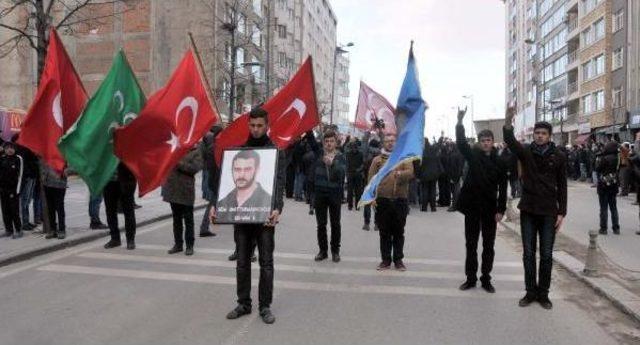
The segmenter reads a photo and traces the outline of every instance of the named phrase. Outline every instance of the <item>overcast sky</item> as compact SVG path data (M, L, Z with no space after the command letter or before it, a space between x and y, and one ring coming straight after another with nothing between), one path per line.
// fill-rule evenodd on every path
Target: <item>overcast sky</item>
M505 39L504 4L497 0L330 0L338 19L338 42L344 44L352 42L356 45L349 49L351 82L350 87L350 119L354 118L360 79L388 98L395 105L405 72L410 40L414 39L414 50L418 64L423 96L431 108L426 113L426 134L430 137L439 133L442 128L451 137L455 123L455 111L450 108L470 103L461 96L474 94L475 110L475 119L503 117L504 107Z

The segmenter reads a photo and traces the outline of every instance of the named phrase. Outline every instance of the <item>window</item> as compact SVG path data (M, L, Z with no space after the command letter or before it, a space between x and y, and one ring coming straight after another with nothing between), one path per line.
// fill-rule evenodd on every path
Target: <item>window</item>
M586 14L590 12L596 8L598 4L602 2L604 0L582 0L583 12Z
M547 35L557 27L564 22L566 11L566 6L563 4L542 24L541 29L541 34L543 38Z
M582 32L582 42L584 47L588 46L604 37L605 33L605 22L603 17L597 21L591 26L586 29Z
M583 71L583 79L588 80L596 77L604 73L605 69L605 58L603 53L597 57L593 59L582 65Z
M593 41L596 41L604 37L605 33L605 22L604 18L602 18L595 22L593 26L595 30L595 40Z
M624 10L621 10L613 14L613 21L612 19L613 25L613 31L616 32L623 28L624 24Z
M278 25L278 36L283 39L286 39L287 37L287 29L285 25Z
M245 57L244 50L243 48L237 48L236 57L236 65L239 69L245 61Z
M593 112L593 110L592 97L590 93L582 98L582 103L583 113L586 114Z
M604 91L602 90L594 93L594 97L595 101L594 111L600 111L604 109L604 100L605 102Z
M613 108L618 108L622 107L623 97L623 88L621 87L617 87L612 90L612 102Z
M602 54L600 55L594 59L595 61L595 75L593 76L598 76L604 73L605 71L605 58L604 54Z
M623 67L624 63L624 49L625 48L621 47L613 51L612 62L612 69L614 70Z
M246 27L247 23L246 22L246 17L242 14L241 13L238 17L238 22L237 26L238 26L237 30L241 33L244 34L248 31Z
M279 52L278 55L278 63L280 66L281 67L286 67L286 59L287 61L286 54L283 52Z
M591 45L594 41L593 30L591 27L589 27L583 31L581 35L582 37L582 45L585 46Z

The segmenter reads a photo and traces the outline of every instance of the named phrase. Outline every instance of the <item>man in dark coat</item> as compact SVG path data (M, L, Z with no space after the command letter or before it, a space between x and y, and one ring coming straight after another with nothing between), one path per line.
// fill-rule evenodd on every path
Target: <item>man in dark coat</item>
M461 180L463 173L465 161L464 157L454 143L451 143L449 148L448 173L450 184L450 189L452 198L451 205L447 211L450 212L455 212L457 209L457 204L461 188Z
M426 212L429 205L432 212L436 212L436 184L439 178L443 173L443 169L440 158L439 159L438 147L430 143L428 138L425 138L425 143L420 170L421 199L421 211Z
M477 254L477 247L480 234L482 234L483 246L481 274L481 284L483 289L490 293L494 293L495 289L491 283L491 273L495 253L494 248L497 224L502 218L506 209L507 178L505 165L497 155L497 151L493 146L494 140L493 133L488 130L481 131L478 135L479 147L471 148L467 141L462 120L466 113L466 109L458 111L458 122L456 128L456 142L459 149L468 164L468 170L458 202L458 210L465 215L466 262L465 269L467 280L460 286L460 290L467 290L476 286L478 265Z
M354 140L347 144L346 154L347 192L347 199L348 209L352 210L355 205L356 210L359 210L358 204L364 187L364 158L363 154L358 146L356 141Z
M550 141L552 126L546 122L539 122L534 125L534 141L526 148L515 139L512 122L516 112L515 107L508 107L503 130L505 141L514 154L518 157L522 167L522 195L518 207L520 211L523 248L523 260L525 276L526 295L519 302L520 307L525 307L537 300L544 309L552 309L552 304L548 297L551 279L552 263L552 255L556 232L560 229L567 212L567 193L566 156L556 148L555 144ZM537 236L540 243L540 255L539 276L536 280L536 252Z
M619 235L620 229L616 198L619 188L619 179L620 159L618 155L618 144L615 142L610 142L605 145L603 152L597 156L595 164L595 170L598 174L598 178L597 191L599 199L600 211L600 224L599 233L603 235L607 235L607 229L608 209L611 213L612 229L614 234Z
M511 151L508 147L504 147L500 153L500 157L506 165L508 178L511 190L511 197L516 198L520 197L520 192L518 170L518 159Z
M209 237L217 235L210 230L209 212L213 204L213 200L218 196L219 181L220 177L220 172L215 160L214 150L215 146L215 140L218 134L222 131L222 127L216 125L204 136L202 141L199 145L203 161L202 182L202 186L203 198L208 201L207 208L203 216L201 223L199 237Z
M273 199L273 208L267 222L263 224L234 224L234 235L237 251L237 288L238 304L236 308L227 314L227 319L236 319L244 315L250 314L252 309L251 288L251 258L255 242L258 248L260 269L259 288L259 312L264 323L271 324L275 322L275 318L270 309L273 296L274 266L273 260L275 227L278 222L284 205L283 196L284 196L286 160L283 151L278 151L278 160ZM250 111L248 124L250 135L244 147L276 147L267 135L268 129L268 113L259 106ZM215 222L216 214L216 207L212 206L210 214L211 220Z

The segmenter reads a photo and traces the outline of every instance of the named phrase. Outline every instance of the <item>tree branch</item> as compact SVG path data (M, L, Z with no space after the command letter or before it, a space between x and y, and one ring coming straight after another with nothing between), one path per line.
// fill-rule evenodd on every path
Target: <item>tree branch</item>
M37 46L36 46L34 41L33 41L32 37L36 37L35 36L28 34L25 30L21 29L11 26L1 23L0 22L0 27L3 28L19 33L20 35L21 36L28 39L30 46L37 50Z

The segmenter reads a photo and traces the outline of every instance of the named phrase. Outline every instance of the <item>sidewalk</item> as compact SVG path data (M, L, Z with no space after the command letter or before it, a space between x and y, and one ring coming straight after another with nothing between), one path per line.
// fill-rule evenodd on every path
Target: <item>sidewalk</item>
M88 214L89 194L88 189L82 180L76 177L71 177L65 198L66 224L67 222L66 236L64 240L53 239L45 240L41 225L33 231L24 231L24 237L18 239L6 238L0 238L0 267L16 262L25 260L57 250L108 236L109 230L89 230L90 219ZM171 211L168 203L162 202L159 188L142 198L136 198L136 203L143 207L136 210L136 219L139 227L151 223L171 217ZM205 207L206 203L201 197L201 174L197 174L196 179L196 208ZM102 222L106 224L105 208L103 203L100 210ZM124 217L119 214L119 223L121 230L124 226ZM201 219L194 219L195 227L198 232Z

